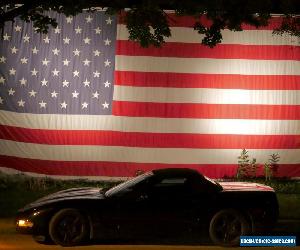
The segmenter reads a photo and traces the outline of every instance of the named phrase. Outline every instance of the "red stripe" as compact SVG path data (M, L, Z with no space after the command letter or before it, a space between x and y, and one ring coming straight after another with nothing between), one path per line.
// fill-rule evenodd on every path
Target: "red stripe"
M168 164L146 163L109 162L98 162L52 161L3 156L0 155L0 166L6 167L8 166L13 169L26 172L32 172L42 174L51 175L74 176L100 176L123 177L134 176L138 170L147 171L155 169L166 168L170 167L175 168L192 168L197 170L208 177L219 178L234 177L236 173L237 164ZM291 177L300 176L300 164L283 164L278 167L278 172L276 176L281 177ZM258 171L258 175L262 175L262 165Z
M200 148L223 149L237 149L241 148L254 149L295 149L300 148L300 135L239 135L217 134L197 134L157 133L125 132L111 131L61 130L53 130L31 129L7 126L0 125L0 139L17 141L20 142L56 145L94 145L117 146L136 147L159 148Z
M167 13L169 25L171 27L194 27L195 22L198 21L198 17L196 20L194 17L190 16L179 16L173 13ZM272 30L279 27L281 23L283 18L281 17L273 17L269 20L269 24L266 26L264 26L257 28L254 26L252 26L245 24L242 25L242 29L247 30ZM211 26L211 21L206 18L206 17L202 16L200 19L202 24L207 27ZM118 23L124 24L124 18L125 14L123 11L122 13L119 17Z
M144 87L163 87L186 88L209 88L232 89L250 89L273 90L300 90L300 76L276 75L247 75L225 74L198 74L176 73L141 72L123 71L115 71L115 84L118 85Z
M147 117L176 118L191 118L214 119L255 119L278 120L300 120L300 105L256 105L234 104L199 104L177 103L150 103L118 101L114 101L113 106L113 115L120 116Z
M300 58L299 48L295 46L287 45L244 45L220 44L212 49L199 43L188 43L190 44L183 43L171 42L163 44L161 48L157 48L153 46L148 48L142 48L138 43L125 40L119 40L117 43L116 55L143 56L168 57L193 58L206 58L229 59L246 59L269 60L299 60Z

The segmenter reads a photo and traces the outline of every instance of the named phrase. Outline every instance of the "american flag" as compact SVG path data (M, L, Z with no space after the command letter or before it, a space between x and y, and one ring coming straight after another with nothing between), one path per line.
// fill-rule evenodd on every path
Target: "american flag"
M161 48L142 48L136 43L128 41L128 32L124 24L117 22L117 18L98 12L84 13L74 17L66 17L61 14L49 13L58 20L58 27L50 29L48 35L41 35L35 32L30 23L23 23L19 20L7 25L3 32L0 50L0 164L5 172L13 169L26 172L56 176L87 176L116 177L132 176L139 170L170 167L187 167L194 168L211 177L218 178L236 175L237 158L243 148L248 149L251 156L262 165L273 152L281 155L278 176L300 177L300 62L299 38L272 35L272 29L279 25L280 17L274 17L268 26L257 30L245 25L243 32L223 31L223 43L211 49L200 44L201 37L193 28L193 19L189 17L177 17L169 12L172 35Z

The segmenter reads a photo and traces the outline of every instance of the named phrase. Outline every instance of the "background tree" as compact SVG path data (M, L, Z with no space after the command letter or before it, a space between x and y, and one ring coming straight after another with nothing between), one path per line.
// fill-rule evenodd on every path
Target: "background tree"
M55 0L51 1L41 0L2 0L0 4L0 27L4 25L6 21L13 21L15 17L19 17L25 21L32 21L34 26L38 32L46 33L50 25L56 27L56 20L47 16L45 11L51 10L63 13L68 16L80 13L84 10L92 11L97 7L107 7L107 14L116 14L128 8L127 14L123 16L123 20L126 24L129 32L129 39L138 42L144 47L152 45L159 47L163 44L165 38L171 36L171 31L169 27L170 19L164 10L174 10L177 15L185 15L192 16L195 20L194 27L199 33L204 35L201 42L206 45L213 47L222 41L222 35L221 31L226 28L233 31L242 31L242 23L257 27L266 26L271 17L271 13L282 14L282 21L279 27L275 28L274 33L281 34L287 33L292 36L300 37L300 9L299 0L184 0L109 0ZM205 16L212 23L207 27L203 22L200 17ZM199 43L201 39L199 36Z

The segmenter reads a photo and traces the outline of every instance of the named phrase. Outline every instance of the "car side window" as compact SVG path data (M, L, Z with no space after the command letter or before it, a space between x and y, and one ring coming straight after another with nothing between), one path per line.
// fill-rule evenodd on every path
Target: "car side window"
M190 188L188 184L188 178L184 177L173 177L171 178L164 178L159 180L154 183L153 184L149 191L149 195L153 197L153 198L164 199L176 198L176 199L183 195L189 194L190 192Z
M163 179L159 182L154 185L154 187L167 187L178 186L182 186L182 187L186 185L187 179L188 178L167 178Z

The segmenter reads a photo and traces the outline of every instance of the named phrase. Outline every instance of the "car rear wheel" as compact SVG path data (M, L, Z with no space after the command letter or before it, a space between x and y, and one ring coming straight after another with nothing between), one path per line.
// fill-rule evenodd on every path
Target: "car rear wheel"
M214 215L210 223L209 230L210 237L213 242L218 245L225 246L235 246L239 244L239 240L241 235L247 235L250 231L250 227L248 222L242 214L236 210L232 209L226 209L220 211Z
M83 243L87 239L88 233L88 224L86 218L78 210L74 209L62 209L55 214L51 219L49 225L49 233L52 240L57 244L63 246L70 246L79 245Z
M49 235L34 235L32 236L34 240L34 241L40 244L47 245L52 245L54 244Z

